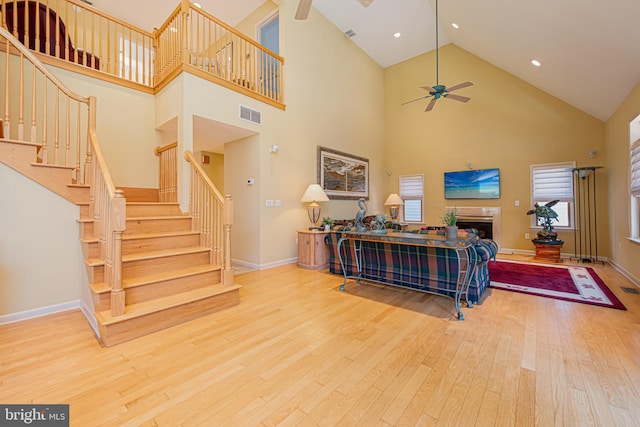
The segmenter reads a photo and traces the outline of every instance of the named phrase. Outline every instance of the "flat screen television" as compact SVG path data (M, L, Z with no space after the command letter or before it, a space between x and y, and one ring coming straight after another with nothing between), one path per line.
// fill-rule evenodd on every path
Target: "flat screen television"
M496 199L500 198L500 177L498 168L492 169L456 171L444 173L444 187L446 199Z

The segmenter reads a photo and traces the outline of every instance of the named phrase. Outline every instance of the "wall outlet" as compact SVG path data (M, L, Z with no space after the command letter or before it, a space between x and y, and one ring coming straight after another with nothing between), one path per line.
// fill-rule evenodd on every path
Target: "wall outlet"
M274 201L270 199L268 199L267 201L266 199L265 206L268 207L273 207L274 205Z
M515 200L515 206L518 207L520 206L520 202L519 200Z
M524 238L526 239L530 239L530 233L524 233Z

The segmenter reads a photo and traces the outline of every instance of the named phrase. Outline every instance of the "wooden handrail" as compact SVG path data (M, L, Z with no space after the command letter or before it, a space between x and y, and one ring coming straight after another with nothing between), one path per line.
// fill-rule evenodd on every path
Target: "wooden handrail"
M208 189L216 196L216 199L220 204L224 204L225 199L218 190L212 182L204 170L198 162L190 151L185 151L185 158L197 172L202 178Z
M161 147L156 147L154 150L155 155L158 156L163 152L177 147L177 142L172 142L174 143L171 143Z
M199 232L202 245L211 249L211 262L222 267L221 281L225 285L233 285L233 270L231 264L231 229L233 222L233 203L230 196L223 198L190 151L185 151L184 156L191 167L190 204L189 210L192 217L192 229Z

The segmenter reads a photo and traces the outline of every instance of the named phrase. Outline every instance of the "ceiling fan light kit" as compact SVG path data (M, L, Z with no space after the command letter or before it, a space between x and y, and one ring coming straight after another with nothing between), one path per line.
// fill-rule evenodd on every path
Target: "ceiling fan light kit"
M430 94L401 103L403 105L424 99L432 98L425 109L425 112L431 111L434 107L437 100L441 98L446 98L467 103L471 98L449 93L473 85L473 83L468 81L448 88L444 85L439 85L439 54L438 31L438 0L436 0L436 17L435 21L436 33L436 85L432 86L425 85L420 87L425 90Z

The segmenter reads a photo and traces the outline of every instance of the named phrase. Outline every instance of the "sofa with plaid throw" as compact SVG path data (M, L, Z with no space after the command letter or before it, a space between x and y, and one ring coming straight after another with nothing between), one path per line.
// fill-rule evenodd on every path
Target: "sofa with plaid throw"
M454 297L457 284L458 270L458 262L456 252L443 248L394 244L387 242L371 242L363 241L362 246L362 255L365 260L362 270L361 278L381 281L393 285L398 285ZM492 239L480 239L473 230L461 230L460 234L475 241L469 253L473 272L468 291L467 300L473 303L481 303L483 291L490 285L488 263L497 253L497 245ZM349 231L349 227L335 227L324 239L330 249L330 260L329 267L331 273L344 275L336 248L343 231ZM345 239L341 247L344 265L348 276L357 276L357 270L353 242ZM420 230L415 232L426 234L442 234L443 230Z

